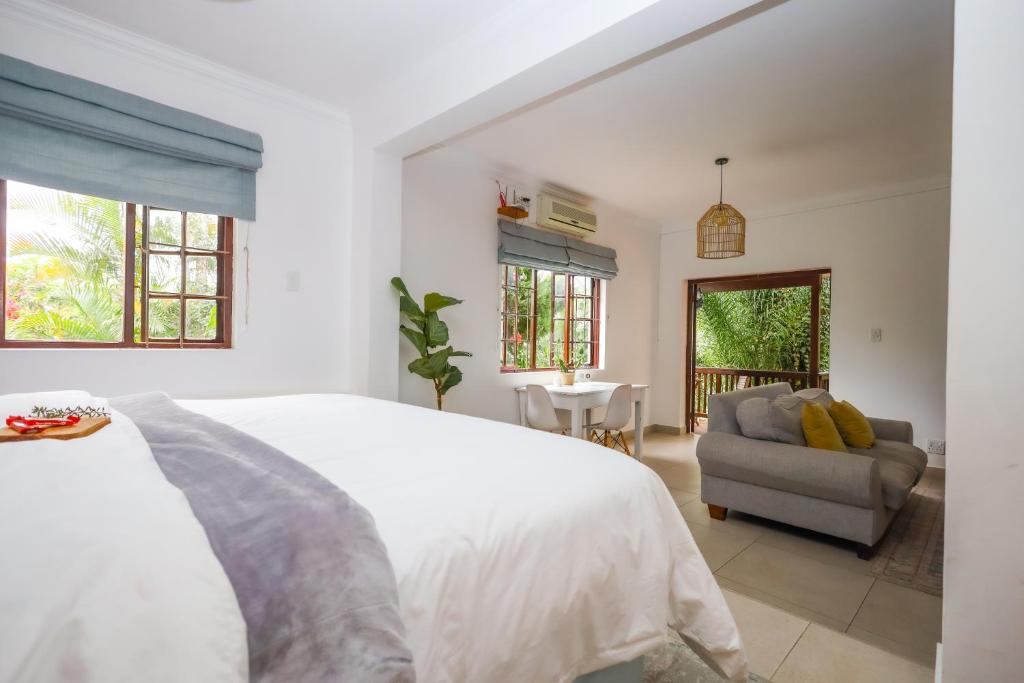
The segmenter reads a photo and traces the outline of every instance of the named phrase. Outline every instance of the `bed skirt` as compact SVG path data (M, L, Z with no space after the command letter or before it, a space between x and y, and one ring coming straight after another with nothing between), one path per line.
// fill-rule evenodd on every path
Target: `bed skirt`
M640 683L642 679L644 658L642 656L634 660L622 663L584 675L575 679L574 683Z

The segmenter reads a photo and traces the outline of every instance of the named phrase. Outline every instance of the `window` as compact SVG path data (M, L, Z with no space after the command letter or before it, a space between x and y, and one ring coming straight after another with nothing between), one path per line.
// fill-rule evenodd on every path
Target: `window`
M601 311L601 283L599 279L520 267L501 265L500 369L505 372L555 369L558 357L567 360L571 358L581 367L596 367L599 362L600 317Z
M0 347L86 347L223 348L230 347L232 219L211 215L168 210L0 180L0 281L3 285Z

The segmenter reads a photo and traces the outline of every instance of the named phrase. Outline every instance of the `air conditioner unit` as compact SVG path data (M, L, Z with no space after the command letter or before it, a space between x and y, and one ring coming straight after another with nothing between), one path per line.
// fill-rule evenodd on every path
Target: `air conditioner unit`
M597 230L597 217L595 213L585 208L554 196L541 194L538 198L537 226L543 227L585 238L595 234Z

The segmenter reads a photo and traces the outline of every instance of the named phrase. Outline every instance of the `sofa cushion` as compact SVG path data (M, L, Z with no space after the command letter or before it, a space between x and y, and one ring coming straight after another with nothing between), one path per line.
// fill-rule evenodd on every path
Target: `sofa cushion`
M743 436L750 438L806 446L807 442L803 434L801 419L803 401L792 395L782 395L770 400L763 397L749 398L738 405L736 413L736 418Z
M792 394L792 387L787 383L774 383L736 391L713 394L708 398L708 432L723 432L742 435L736 419L736 409L743 401L756 397L773 398L780 395Z
M897 510L902 508L918 478L917 474L913 467L907 464L893 460L877 459L882 487L882 496L884 504L888 509Z
M817 403L804 401L802 409L802 424L803 432L809 447L820 449L843 452L848 452L834 423L825 408Z
M875 441L875 435L867 418L855 407L846 400L833 402L827 409L846 445L850 447L861 448L871 448Z
M830 393L824 389L818 388L807 388L792 393L796 396L806 401L818 404L827 409L834 400Z
M848 449L852 452L873 457L877 460L895 462L910 466L915 472L915 483L923 474L927 466L927 456L924 451L911 444L902 442L877 439L873 447L868 449L854 448Z
M827 452L781 443L755 440L739 435L710 431L697 441L696 452L703 481L709 476L814 498L818 498L864 509L873 509L878 502L875 497L881 487L877 459L857 454Z
M895 441L912 444L914 442L913 433L913 428L910 422L905 421L872 417L867 417L877 440L884 440Z

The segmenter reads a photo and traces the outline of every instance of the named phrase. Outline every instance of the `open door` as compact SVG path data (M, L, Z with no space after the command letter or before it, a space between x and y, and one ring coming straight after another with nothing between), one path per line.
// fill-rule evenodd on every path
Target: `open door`
M795 390L810 387L828 388L830 314L831 310L831 272L828 268L803 271L689 280L687 284L687 336L685 386L687 432L702 432L706 420L708 399L713 394L782 381L791 383Z

